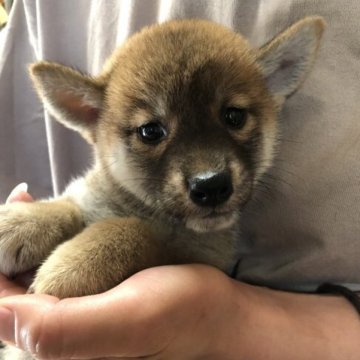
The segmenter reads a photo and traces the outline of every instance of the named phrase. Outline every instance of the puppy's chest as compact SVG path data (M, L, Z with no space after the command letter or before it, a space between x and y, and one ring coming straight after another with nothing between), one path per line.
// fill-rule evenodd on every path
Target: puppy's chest
M237 230L234 226L231 230L202 233L195 233L194 231L181 228L175 229L173 237L168 237L164 245L167 250L172 254L175 263L201 263L214 266L229 274L230 274L236 261L236 257L237 253L236 248L236 238Z

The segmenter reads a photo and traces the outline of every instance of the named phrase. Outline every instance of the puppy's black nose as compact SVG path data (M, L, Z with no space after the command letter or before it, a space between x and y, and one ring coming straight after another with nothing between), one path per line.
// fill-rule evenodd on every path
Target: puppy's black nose
M230 174L224 172L222 173L213 173L209 174L199 175L193 178L188 181L189 187L189 195L191 199L196 205L213 207L221 204L227 201L233 192L233 188Z

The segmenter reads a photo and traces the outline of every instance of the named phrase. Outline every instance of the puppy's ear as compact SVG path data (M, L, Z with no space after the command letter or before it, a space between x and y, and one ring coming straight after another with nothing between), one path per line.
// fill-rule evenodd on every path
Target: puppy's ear
M30 65L29 71L36 89L46 108L55 118L66 126L81 133L83 137L91 143L94 143L94 131L103 105L104 91L105 85L99 81L88 76L83 75L75 70L59 64L47 62L41 62Z
M269 89L277 101L280 106L286 98L296 91L305 79L314 62L315 58L325 26L324 20L320 17L307 17L296 23L281 33L268 43L259 49L257 59L261 66Z

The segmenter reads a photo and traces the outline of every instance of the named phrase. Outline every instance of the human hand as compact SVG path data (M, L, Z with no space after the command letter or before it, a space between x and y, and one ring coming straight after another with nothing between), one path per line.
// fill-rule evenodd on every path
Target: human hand
M161 267L146 270L135 275L110 291L98 295L60 300L46 295L25 295L6 297L0 301L0 338L36 355L41 359L80 359L111 358L115 359L138 358L182 360L187 359L223 359L219 353L225 330L232 322L234 303L231 292L231 280L218 270L203 265L185 265ZM7 295L24 293L24 289L17 287L2 276L0 276L0 293ZM11 310L8 318L6 310Z

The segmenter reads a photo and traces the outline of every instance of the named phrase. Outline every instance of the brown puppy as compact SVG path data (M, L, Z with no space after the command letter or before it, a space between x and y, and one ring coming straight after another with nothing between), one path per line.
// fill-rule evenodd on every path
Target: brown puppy
M63 297L87 295L107 290L138 271L155 265L198 262L212 265L229 273L234 266L236 236L241 210L248 200L259 179L271 165L278 137L277 115L285 99L298 88L305 78L314 60L324 26L322 19L314 17L301 20L260 49L252 49L243 37L222 26L203 20L173 21L149 27L132 37L114 53L99 76L92 78L60 64L42 62L32 65L30 71L36 89L49 112L65 125L80 132L94 147L94 165L84 176L72 182L59 198L31 203L18 203L0 207L0 271L8 276L40 265L31 291Z

